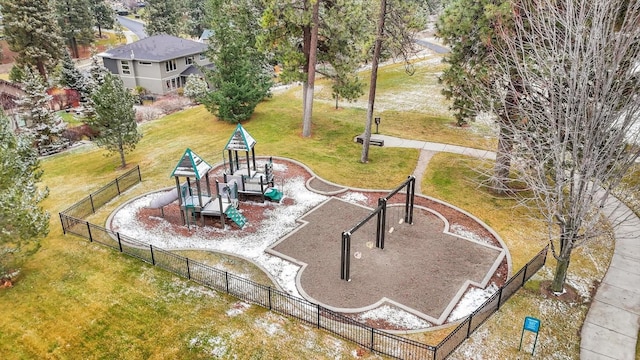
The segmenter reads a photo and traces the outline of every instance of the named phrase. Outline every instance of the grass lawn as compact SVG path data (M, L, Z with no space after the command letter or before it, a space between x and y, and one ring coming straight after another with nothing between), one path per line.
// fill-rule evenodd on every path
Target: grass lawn
M0 290L0 306L6 310L0 320L0 353L4 359L49 358L197 359L201 358L282 359L304 358L313 359L353 358L353 353L362 352L365 359L377 357L351 344L292 320L185 281L164 271L73 236L62 235L57 213L135 165L142 168L143 182L99 211L89 220L100 225L117 205L139 194L173 185L170 174L187 146L212 164L222 160L222 149L236 125L219 122L203 108L199 106L141 125L144 136L134 151L127 156L128 168L120 170L118 157L105 157L102 150L88 145L42 160L43 182L51 191L43 205L51 214L50 233L41 243L40 249L24 263L21 277L13 288ZM352 138L364 130L365 109L357 103L336 109L330 98L323 101L323 90L319 91L319 100L314 103L313 137L301 138L301 111L300 88L295 88L278 94L259 105L253 118L243 125L257 141L256 154L289 157L304 163L319 175L333 182L356 187L390 189L405 179L414 170L419 154L418 150L371 147L369 164L359 163L361 148ZM452 358L516 358L518 338L524 316L535 316L543 320L543 329L536 353L539 358L578 358L578 333L587 305L569 305L542 297L539 291L540 281L551 278L551 267L546 267L481 328ZM532 212L516 209L509 200L492 197L477 187L478 176L471 169L488 165L474 159L440 153L433 158L422 182L423 193L452 203L472 213L493 227L508 245L515 271L545 245L543 229L531 219ZM494 140L475 127L457 128L450 125L453 119L440 113L426 113L424 109L403 110L403 105L384 111L382 132L386 134L490 149ZM610 258L610 239L604 239L576 252L569 270L571 284L581 289L593 278L601 278ZM440 70L437 63L424 64L424 77L409 77L393 66L383 68L379 91L382 107L400 97L404 84L412 90L427 79ZM269 279L252 266L237 258L190 251L182 254L211 264L254 274L256 281L268 283ZM435 344L452 329L410 336Z

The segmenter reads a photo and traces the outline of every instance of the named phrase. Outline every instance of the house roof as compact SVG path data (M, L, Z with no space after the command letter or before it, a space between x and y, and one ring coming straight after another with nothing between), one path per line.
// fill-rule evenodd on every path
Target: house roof
M205 42L212 36L213 36L213 30L209 29L205 29L201 35L198 41Z
M225 150L240 150L249 151L256 145L256 141L239 123L234 132L230 138L226 146L225 145Z
M185 177L191 177L195 178L199 181L211 168L211 166L190 149L188 147L185 152L176 166L171 175L171 176L176 177L182 176Z
M179 75L184 76L188 76L192 74L199 75L197 76L201 76L203 75L201 69L193 65L190 65ZM206 69L212 69L214 68L214 64L208 64L204 66L202 66Z
M198 54L207 50L207 44L202 43L169 35L165 34L161 34L142 39L135 42L111 49L99 54L99 56L115 59L124 60L132 60L156 62L160 62L186 56Z

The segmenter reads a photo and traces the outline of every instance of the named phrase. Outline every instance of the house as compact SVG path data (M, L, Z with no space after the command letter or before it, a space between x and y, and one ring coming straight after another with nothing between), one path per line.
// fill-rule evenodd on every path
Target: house
M207 44L164 34L144 38L132 43L108 50L97 55L103 59L103 64L111 73L116 74L122 79L126 87L132 89L139 86L154 94L162 95L173 92L184 85L188 76L192 74L200 74L200 69L195 65L204 66L210 66L210 62L205 55Z
M15 131L19 128L26 125L20 115L20 110L17 101L25 95L23 88L19 84L15 84L5 80L0 79L0 106L9 120L11 129Z

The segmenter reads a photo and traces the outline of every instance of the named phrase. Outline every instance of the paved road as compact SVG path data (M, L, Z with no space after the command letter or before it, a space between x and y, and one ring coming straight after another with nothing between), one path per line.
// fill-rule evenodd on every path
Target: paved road
M451 51L447 48L432 42L424 40L425 39L416 39L415 42L417 44L430 49L431 50L439 54L443 54L448 53Z
M119 21L121 25L127 29L132 32L140 39L146 38L148 36L144 30L144 25L142 22L138 21L122 16L116 16L117 21Z

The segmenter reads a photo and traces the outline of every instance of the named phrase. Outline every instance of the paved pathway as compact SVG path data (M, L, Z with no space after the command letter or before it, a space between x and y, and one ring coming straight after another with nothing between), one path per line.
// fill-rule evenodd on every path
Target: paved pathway
M602 210L614 226L615 248L609 268L593 299L581 331L580 360L636 360L636 346L640 324L640 219L626 206L611 195ZM422 149L414 174L418 180L416 189L420 192L420 180L432 156L437 152L447 152L495 160L495 152L436 143L403 139L382 135L373 135L372 137L384 140L384 146Z

